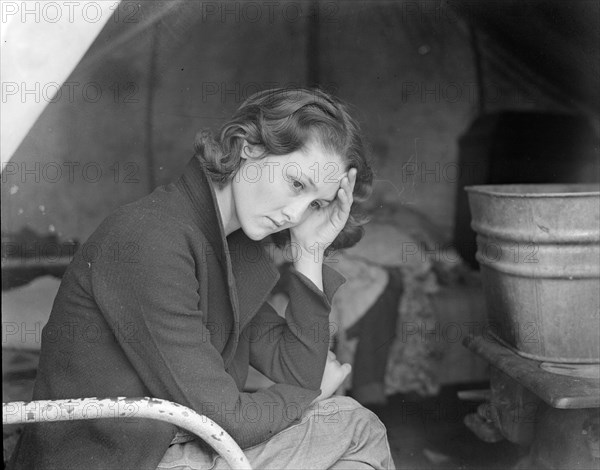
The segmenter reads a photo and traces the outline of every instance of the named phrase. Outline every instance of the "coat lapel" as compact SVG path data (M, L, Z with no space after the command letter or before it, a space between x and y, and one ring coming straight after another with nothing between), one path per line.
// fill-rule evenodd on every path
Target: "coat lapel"
M233 271L236 281L240 315L240 331L244 328L260 307L267 299L279 278L279 272L264 247L259 243L248 238L242 230L238 230L228 237L229 248Z
M194 222L199 227L213 247L215 247L217 256L222 262L225 254L226 243L218 209L216 205L216 198L213 190L198 158L194 157L188 164L183 175L176 184L176 185L188 199L194 210Z

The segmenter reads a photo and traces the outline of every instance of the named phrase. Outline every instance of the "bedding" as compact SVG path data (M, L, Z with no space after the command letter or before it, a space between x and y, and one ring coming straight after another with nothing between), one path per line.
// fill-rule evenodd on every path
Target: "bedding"
M371 222L366 226L364 238L355 246L334 255L330 263L349 280L339 290L333 302L331 318L337 328L335 350L341 362L347 362L355 366L339 392L347 392L351 387L353 396L364 404L384 404L387 396L399 393L416 393L422 396L437 395L441 384L487 380L487 368L462 347L461 338L446 338L439 332L449 325L458 327L458 335L463 337L467 332L464 326L473 323L482 327L486 320L484 300L478 273L464 263L454 246L444 242L440 230L424 215L402 205L387 204L374 211ZM386 329L390 324L393 330L386 336L360 332L363 328ZM382 343L369 348L358 348L359 338L369 340L377 337ZM372 369L379 369L381 365L376 361L385 361L385 371L379 382L372 380ZM394 290L399 300L394 308L389 305ZM371 356L357 360L355 356L361 349ZM399 280L390 286L390 272L395 273ZM387 356L382 357L377 351L386 346ZM354 377L354 373L368 375L370 380ZM384 299L379 297L387 287L388 291ZM363 321L368 317L378 318L376 321ZM395 316L391 322L389 315Z
M397 393L416 392L422 395L435 395L438 391L439 385L436 379L436 364L441 354L440 344L418 334L406 335L407 330L433 329L438 318L431 304L430 295L437 292L438 284L433 261L423 253L418 241L400 228L390 223L376 222L369 225L364 237L358 245L337 255L335 266L347 279L347 283L340 288L333 302L331 318L339 327L336 351L341 361L353 364L358 342L356 338L348 338L347 331L363 317L375 303L388 283L389 277L387 268L395 268L399 273L402 283L402 294L393 314L397 316L395 323L395 334L391 338L385 373L382 378L383 392L385 396ZM381 402L381 396L361 397L362 401ZM352 382L361 381L352 376L346 380L345 388L350 389ZM353 374L360 372L353 368Z

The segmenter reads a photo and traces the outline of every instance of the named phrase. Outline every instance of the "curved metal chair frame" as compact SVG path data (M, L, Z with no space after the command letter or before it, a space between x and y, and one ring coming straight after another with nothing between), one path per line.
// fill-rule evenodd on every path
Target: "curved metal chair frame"
M55 400L44 400L25 402L11 402L3 403L3 425L25 423L67 421L86 419L145 418L169 422L198 436L206 442L225 459L233 470L251 470L250 464L243 452L231 436L212 420L184 406L165 400L147 397L133 398L117 397L115 398L86 398Z

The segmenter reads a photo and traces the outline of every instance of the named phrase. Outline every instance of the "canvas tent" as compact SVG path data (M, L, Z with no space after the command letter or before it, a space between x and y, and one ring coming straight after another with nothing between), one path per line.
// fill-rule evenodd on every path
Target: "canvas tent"
M457 181L453 172L458 161L456 141L477 115L508 109L575 113L585 116L598 132L599 87L598 1L436 1L234 2L158 1L138 2L38 2L3 2L2 83L2 165L8 165L2 175L3 232L16 232L27 226L41 233L55 232L64 238L84 239L111 210L174 178L190 156L194 133L201 128L216 129L250 92L269 87L318 84L354 104L365 129L379 173L375 186L382 199L408 205L436 220L445 234L451 234ZM22 14L25 8L42 8L39 13Z

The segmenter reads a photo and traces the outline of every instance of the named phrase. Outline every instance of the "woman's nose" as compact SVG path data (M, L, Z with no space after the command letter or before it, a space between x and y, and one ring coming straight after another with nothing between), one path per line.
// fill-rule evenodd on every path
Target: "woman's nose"
M306 211L308 207L309 203L302 201L294 201L285 207L282 212L288 223L292 225L296 225L301 222Z

